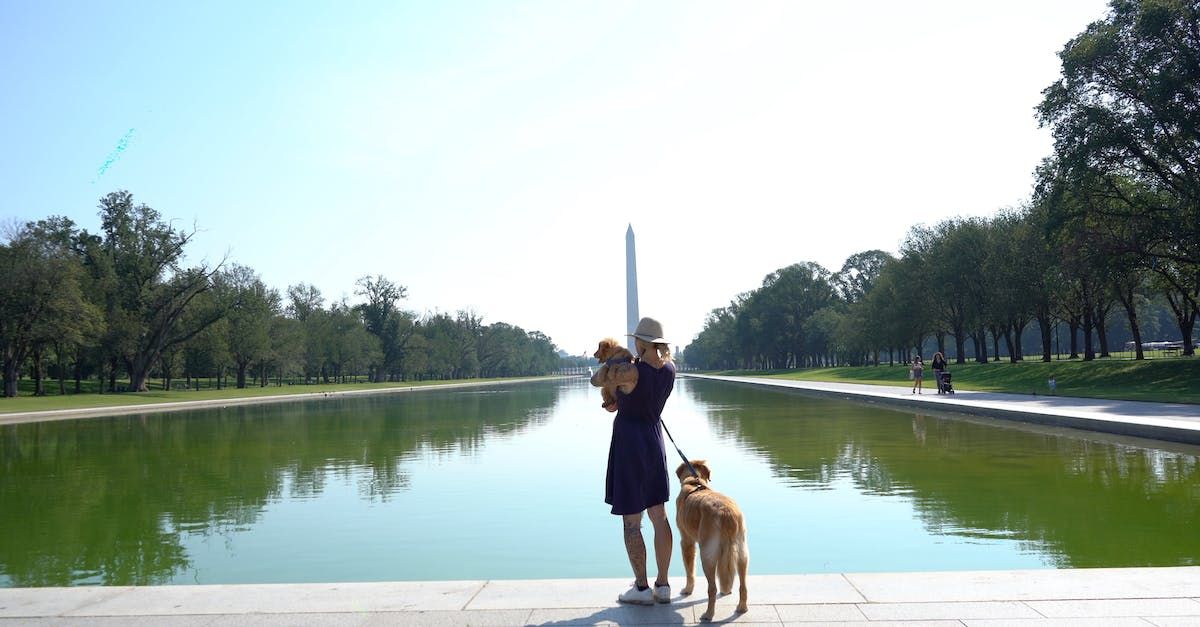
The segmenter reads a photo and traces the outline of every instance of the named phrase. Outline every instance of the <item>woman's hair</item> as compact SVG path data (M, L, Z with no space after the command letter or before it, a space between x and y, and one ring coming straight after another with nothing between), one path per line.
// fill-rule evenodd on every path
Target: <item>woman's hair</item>
M665 343L656 343L652 344L639 338L635 338L635 346L639 355L642 353L642 346L652 346L657 352L660 358L665 362L671 362L672 358L669 345Z

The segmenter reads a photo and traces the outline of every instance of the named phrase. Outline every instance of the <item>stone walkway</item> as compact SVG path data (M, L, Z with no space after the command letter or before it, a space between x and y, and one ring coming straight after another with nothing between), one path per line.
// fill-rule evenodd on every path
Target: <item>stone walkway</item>
M921 394L912 394L911 385L903 387L805 381L757 377L739 377L687 374L686 377L727 381L747 385L765 386L797 390L805 393L881 403L913 410L960 412L997 418L1194 444L1200 444L1200 405L1179 403L1161 403L1096 399L1071 397L966 391L940 395L930 386Z
M158 402L151 400L129 404L70 409L14 412L0 412L0 425L150 413L181 411L208 408L222 408L230 406L329 400L368 395L392 394L497 385L562 377L525 378L519 381L510 379L445 383L440 382L423 385L400 385L349 390L318 391L288 394L184 401ZM129 403L138 399L122 395L108 395L105 397L115 403ZM319 390L321 386L313 386Z
M0 589L0 627L20 625L180 625L191 626L364 625L447 626L590 625L693 625L704 606L703 596L675 597L671 604L648 607L617 605L613 598L629 584L627 579L352 583ZM1171 627L1200 625L1200 567L1156 568L750 576L750 611L743 615L734 615L735 598L721 598L714 622L741 625L805 625L1031 627L1114 625Z

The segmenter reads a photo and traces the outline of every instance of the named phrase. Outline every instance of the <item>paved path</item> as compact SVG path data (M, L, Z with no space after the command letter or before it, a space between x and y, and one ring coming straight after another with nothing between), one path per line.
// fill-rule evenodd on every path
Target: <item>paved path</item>
M0 590L0 627L12 625L184 625L188 626L363 625L448 626L453 625L692 625L703 610L704 598L675 596L671 604L648 607L617 605L613 598L628 585L628 579L347 583L327 584L42 588ZM810 625L1019 627L1110 626L1168 627L1200 625L1200 567L1162 568L839 574L749 577L750 609L746 615L734 615L735 599L725 596L718 604L715 622L739 625Z
M178 411L207 408L221 408L230 406L327 400L367 395L390 394L531 382L565 377L539 377L446 383L439 382L420 385L398 385L387 387L376 387L353 390L346 389L236 398L210 399L185 401L158 402L151 400L130 404L70 409L15 412L0 412L0 425L110 416ZM129 402L131 397L109 395L116 402ZM320 386L313 385L318 391Z
M953 411L999 418L1195 444L1200 444L1200 405L1190 404L1123 401L1070 397L965 391L940 396L934 389L926 389L924 394L911 394L911 386L903 387L805 381L757 377L737 377L688 374L683 376L798 390L814 394L884 403L911 409L925 408L931 411Z

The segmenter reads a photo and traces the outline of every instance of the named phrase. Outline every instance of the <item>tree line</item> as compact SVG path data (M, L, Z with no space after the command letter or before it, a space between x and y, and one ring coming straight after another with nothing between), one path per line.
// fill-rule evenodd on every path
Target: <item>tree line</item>
M1078 354L1077 338L1083 338L1082 359L1109 355L1109 326L1123 317L1139 359L1143 359L1142 319L1153 303L1169 308L1186 356L1194 354L1193 332L1200 301L1200 2L1164 0L1112 0L1108 14L1068 42L1060 53L1062 76L1044 90L1036 114L1040 125L1051 130L1055 150L1036 168L1034 192L1020 207L1000 211L991 218L956 218L910 229L896 256L876 250L855 254L835 273L814 263L799 263L770 273L758 288L709 313L702 333L683 351L688 365L703 368L771 368L880 362L880 352L920 350L927 340L962 364L969 349L982 363L1005 352L1013 362L1024 359L1021 339L1027 328L1037 328L1042 361L1051 360L1053 330L1060 324L1067 327L1072 357Z
M225 261L183 267L184 251L196 232L172 228L153 207L135 203L129 191L116 191L99 200L100 231L92 234L61 215L10 227L0 248L0 348L3 352L3 397L17 396L19 378L26 373L33 379L35 395L46 394L46 381L57 378L60 394L67 393L67 380L73 380L73 392L82 392L84 379L98 378L97 391L147 391L150 379L161 379L165 390L181 379L188 386L194 379L234 377L236 386L282 384L284 379L329 383L365 377L372 382L537 375L554 372L560 360L550 337L503 322L486 324L472 311L418 315L401 307L407 288L380 275L358 278L355 293L363 302L327 301L316 287L306 284L290 285L284 294L266 285L252 268Z

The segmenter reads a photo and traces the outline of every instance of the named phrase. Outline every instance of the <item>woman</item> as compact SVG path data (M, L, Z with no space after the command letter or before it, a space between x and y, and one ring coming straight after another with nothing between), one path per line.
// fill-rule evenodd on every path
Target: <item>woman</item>
M607 469L605 502L612 506L611 513L622 516L626 551L635 576L634 584L617 598L619 602L650 605L655 602L668 603L671 597L668 575L673 539L664 504L671 498L665 446L660 420L662 409L673 388L676 371L659 321L647 317L641 319L631 336L635 338L636 363L613 365L610 383L617 383L617 412L614 418ZM647 512L654 529L654 550L658 572L652 590L647 577L647 551L641 531L642 512ZM610 366L606 363L591 378L592 385L601 387L609 377Z
M920 355L916 355L914 358L912 363L911 374L914 380L913 393L923 394L923 362Z
M937 393L943 393L943 373L946 368L946 361L942 352L938 351L934 355L931 362L931 366L935 374L935 384L937 388Z

